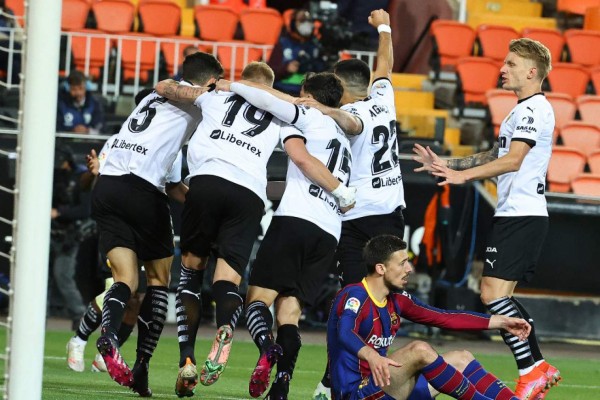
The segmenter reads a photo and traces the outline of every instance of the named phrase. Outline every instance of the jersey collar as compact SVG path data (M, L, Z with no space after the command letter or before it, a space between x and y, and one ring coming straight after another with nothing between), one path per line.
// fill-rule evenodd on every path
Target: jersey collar
M366 278L363 278L362 283L365 288L367 292L367 293L375 305L380 308L385 307L387 303L387 297L385 298L383 302L381 302L377 301L375 297L372 294L367 283Z
M537 92L539 93L536 93L532 95L522 99L518 100L518 104L523 102L537 95L541 95L544 96L546 95L542 92Z

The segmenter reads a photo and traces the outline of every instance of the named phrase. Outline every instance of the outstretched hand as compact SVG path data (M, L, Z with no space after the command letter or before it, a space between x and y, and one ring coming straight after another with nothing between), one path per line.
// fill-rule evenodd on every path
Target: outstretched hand
M520 341L526 340L531 331L531 325L525 320L521 318L517 318L500 315L493 315L490 319L490 329L503 329L507 331L513 335L519 338Z
M434 163L445 166L448 164L432 151L428 145L426 148L417 143L415 143L413 148L413 152L417 155L412 157L413 160L417 162L422 164L422 166L414 169L415 172L419 172L426 171L431 173L435 170L433 166Z
M432 175L445 179L437 184L440 186L444 186L450 184L464 184L467 180L465 176L463 171L456 171L437 161L436 161L431 165L432 171Z

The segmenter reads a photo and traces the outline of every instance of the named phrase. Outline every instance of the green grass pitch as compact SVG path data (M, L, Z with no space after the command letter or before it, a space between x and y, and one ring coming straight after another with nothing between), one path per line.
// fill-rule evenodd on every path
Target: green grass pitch
M91 400L101 399L110 400L121 398L139 398L136 394L110 380L107 374L90 372L90 366L96 351L94 345L97 335L92 335L85 352L86 372L76 373L66 367L65 346L72 333L65 331L48 331L46 337L43 383L43 399L54 400L80 399ZM240 340L234 343L231 356L225 373L217 383L209 387L198 385L194 399L219 399L230 400L251 398L248 394L248 379L256 361L257 351L253 343ZM553 388L546 399L585 400L600 399L600 359L597 352L590 354L588 359L566 358L552 358L552 362L559 366L564 378L559 387ZM164 336L161 340L151 363L150 378L150 386L154 393L153 398L161 399L166 398L177 399L174 393L174 384L177 372L178 348L176 337ZM301 351L292 383L289 398L295 400L310 399L315 386L321 377L325 358L325 346L318 344L304 344ZM477 357L488 370L492 371L513 388L516 369L511 355L476 353ZM135 335L123 347L124 358L132 365L134 360ZM200 359L208 352L210 341L202 338L196 345L196 355ZM0 334L0 340L4 342L5 335L3 330ZM438 399L448 399L440 395Z

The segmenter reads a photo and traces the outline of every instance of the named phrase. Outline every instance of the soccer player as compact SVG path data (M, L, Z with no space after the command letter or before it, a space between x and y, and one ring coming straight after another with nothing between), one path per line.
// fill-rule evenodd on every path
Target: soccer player
M393 54L388 12L382 10L373 10L368 20L370 24L379 31L379 45L377 59L377 66L373 74L373 85L369 92L371 70L364 61L356 59L339 61L334 67L334 73L343 81L344 93L341 100L342 108L326 107L312 100L302 101L307 105L315 107L332 117L349 131L353 158L353 165L350 186L357 186L357 206L343 215L342 232L337 251L338 270L342 286L360 282L367 273L362 258L362 250L369 239L380 234L392 234L400 237L404 236L404 221L402 210L406 206L400 166L397 154L396 115L394 100L394 91L390 81L393 64ZM329 399L329 372L326 368L325 373L314 394L315 399L321 394Z
M341 182L345 185L350 178L351 162L350 144L334 120L315 109L292 104L276 97L263 90L238 83L219 81L216 90L230 90L242 96L252 104L273 114L279 119L292 125L284 128L283 140L285 149L290 159L286 179L286 189L260 247L250 275L246 311L247 325L251 335L260 352L258 361L250 379L249 392L252 397L260 397L268 387L272 368L277 362L277 376L266 398L286 400L301 342L298 326L303 304L310 305L317 295L333 260L341 229L341 210L331 193ZM310 96L331 107L338 105L343 92L341 81L332 73L318 73L306 79L301 89L301 96ZM276 300L277 340L271 330L273 319L269 308ZM307 162L310 168L321 168L320 180L314 179L315 174L307 174Z
M518 400L503 384L490 385L490 381L498 381L492 375L483 380L481 376L471 376L474 384L437 354L426 342L414 341L388 355L387 351L400 327L401 317L415 322L450 329L473 330L504 329L512 333L519 340L524 340L532 329L525 320L501 315L488 315L465 311L454 311L438 309L422 303L402 290L407 283L413 267L408 263L407 244L401 239L392 235L378 235L366 244L363 257L366 263L368 274L360 283L346 286L336 295L328 321L327 342L331 373L332 394L335 399L408 399L420 375L438 391L454 398L474 400L503 399ZM472 375L480 366L475 364L465 370L465 374ZM422 394L415 394L416 398L423 399ZM489 375L484 370L477 374ZM419 392L423 391L421 379Z
M200 382L205 385L212 385L223 372L229 356L236 322L243 309L243 301L238 288L247 265L253 244L258 235L266 197L266 164L280 138L282 122L269 113L246 102L243 97L231 92L218 91L202 94L203 88L180 88L176 82L167 80L159 83L156 88L161 93L183 102L193 102L202 107L204 118L188 146L188 161L191 179L183 213L182 240L183 267L177 293L178 338L180 347L180 369L176 383L176 394L181 397L192 396L198 380L194 348L200 313L200 289L203 271L212 248L216 249L218 258L212 288L212 294L216 304L217 333L211 349L200 373ZM274 78L273 72L266 63L254 62L244 68L242 78L270 88ZM339 182L328 188L337 199L344 199L351 191Z
M199 109L190 105L173 103L153 92L142 100L129 117L112 143L110 151L93 190L92 211L100 232L100 250L106 253L110 262L115 282L105 295L102 315L101 334L97 342L97 347L105 362L111 378L121 385L129 386L142 396L151 396L148 381L149 360L153 353L163 328L167 310L167 289L174 249L172 227L169 206L165 190L167 175L183 145L194 131L201 116ZM136 362L132 372L121 356L117 340L117 334L126 303L138 286L138 259L145 265L148 286L138 319L141 323L140 328ZM208 85L215 82L223 72L221 64L211 55L200 52L185 58L183 66L184 85Z
M545 391L561 379L559 370L545 361L536 338L533 320L521 303L512 295L519 280L528 281L532 279L548 228L548 215L545 196L545 179L552 148L552 137L555 124L554 112L541 90L542 83L551 69L551 58L549 50L542 43L525 38L510 41L509 51L500 70L503 89L514 91L518 98L518 103L504 120L500 128L498 140L490 151L459 159L442 160L430 149L415 144L415 160L424 164L415 171L428 171L444 180L439 185L456 184L498 176L498 202L491 232L488 238L481 288L481 299L491 314L524 317L532 326L532 332L527 341L519 342L511 332L502 332L502 337L513 353L520 375L516 390L517 396L522 399L543 399Z

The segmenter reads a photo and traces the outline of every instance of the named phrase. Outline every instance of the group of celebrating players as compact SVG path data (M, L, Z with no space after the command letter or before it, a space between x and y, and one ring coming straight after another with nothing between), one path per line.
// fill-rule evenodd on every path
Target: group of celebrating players
M368 64L356 59L337 62L333 72L307 75L299 99L272 89L274 73L266 63L252 62L243 69L241 82L222 80L223 66L211 55L200 52L185 57L182 81L164 80L140 101L116 136L110 138L98 156L90 155L87 165L99 174L93 190L92 211L100 232L100 247L109 260L114 281L103 297L100 336L96 344L111 379L146 397L153 395L148 382L149 363L164 326L167 311L169 276L174 253L173 234L167 195L184 202L181 233L182 267L176 298L177 329L180 354L175 390L178 397L192 397L198 382L212 386L225 370L238 318L244 313L249 332L260 353L249 382L249 395L271 399L287 399L301 341L298 326L302 307L312 303L333 263L337 262L343 288L334 300L327 325L328 363L324 377L313 396L317 399L430 399L440 392L459 399L516 399L515 394L464 351L439 356L426 342L415 341L388 356L387 352L400 326L400 318L451 329L501 329L519 342L527 341L532 327L520 314L506 315L441 310L422 303L402 291L412 270L407 253L402 212L405 204L397 147L394 96L390 80L393 60L389 15L384 10L374 10L368 22L379 31L379 46L372 84ZM266 202L267 160L280 142L289 158L285 190L252 265L246 299L241 298L239 287L257 235ZM207 359L198 365L195 355L195 342L200 320L202 275L211 252L217 258L211 293L216 305L217 332ZM132 369L121 356L119 331L128 301L138 288L139 262L143 262L147 283L146 293L139 309L137 355ZM423 163L423 169L447 179L447 166L428 149L417 147L415 159ZM529 387L525 399L538 399L561 376L554 368ZM181 183L181 148L187 143L188 178ZM275 304L277 332L273 332L271 305ZM276 365L276 375L270 386L271 373Z

